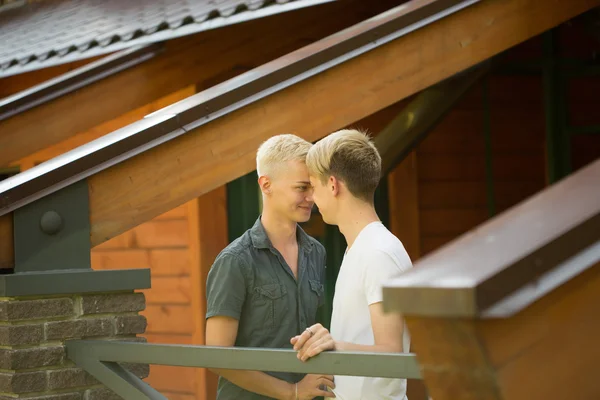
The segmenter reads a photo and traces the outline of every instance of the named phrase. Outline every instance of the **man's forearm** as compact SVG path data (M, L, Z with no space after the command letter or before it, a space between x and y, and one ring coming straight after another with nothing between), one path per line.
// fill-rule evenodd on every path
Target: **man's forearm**
M290 399L295 399L295 388L293 384L284 381L271 376L265 373L257 371L236 370L222 369L209 369L213 372L225 378L234 384L248 391L277 399L285 400Z

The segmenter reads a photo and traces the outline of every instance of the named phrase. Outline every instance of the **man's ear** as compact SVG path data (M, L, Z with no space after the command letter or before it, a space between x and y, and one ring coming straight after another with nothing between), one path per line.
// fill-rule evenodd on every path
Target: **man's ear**
M262 176L258 178L258 183L262 193L266 195L270 195L271 191L271 183L270 179L266 176Z
M330 176L327 185L328 191L329 189L335 198L339 195L341 187L340 188L341 182L334 176Z

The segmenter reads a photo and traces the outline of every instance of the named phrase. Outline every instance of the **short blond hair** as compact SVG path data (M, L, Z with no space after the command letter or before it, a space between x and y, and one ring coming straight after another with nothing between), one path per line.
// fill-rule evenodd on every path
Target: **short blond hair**
M272 176L282 163L290 161L300 161L305 162L307 154L312 145L311 143L293 134L281 134L272 137L261 144L257 152L256 161L256 167L258 176Z
M381 157L373 142L367 134L355 129L346 129L335 132L324 138L311 147L307 156L307 165L310 175L319 179L325 183L330 176L334 176L343 182L354 196L369 202L373 202L375 192L381 177Z

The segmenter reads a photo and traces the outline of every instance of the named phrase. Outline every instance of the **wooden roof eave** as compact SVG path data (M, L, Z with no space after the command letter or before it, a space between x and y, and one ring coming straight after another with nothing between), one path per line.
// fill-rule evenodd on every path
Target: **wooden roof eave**
M64 74L2 100L0 124L0 167L15 165L24 158L92 129L101 124L156 101L191 85L198 85L202 90L239 73L244 72L284 54L285 49L295 49L364 20L365 12L369 17L392 7L394 0L388 0L368 6L360 0L331 1L321 7L309 7L293 13L283 13L274 18L229 26L223 29L208 31L202 34L183 37L147 47L140 51L130 50L112 55ZM0 79L7 87L6 94L23 85L18 76Z
M30 88L0 100L0 122L17 114L21 113L75 91L128 68L135 66L154 57L165 49L163 45L155 43L148 45L138 46L112 54L103 58Z
M422 0L410 5L403 5L379 17L371 19L232 79L149 115L144 119L71 151L0 183L0 216L36 200L40 196L49 194L73 182L90 176L127 159L223 116L309 78L407 33L408 28L427 20L431 23L480 0Z

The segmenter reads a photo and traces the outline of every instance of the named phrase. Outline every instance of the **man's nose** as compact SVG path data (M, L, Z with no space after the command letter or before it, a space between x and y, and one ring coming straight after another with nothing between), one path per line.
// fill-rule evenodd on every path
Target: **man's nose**
M310 202L314 202L313 197L314 191L315 190L311 188L306 191L305 201Z

